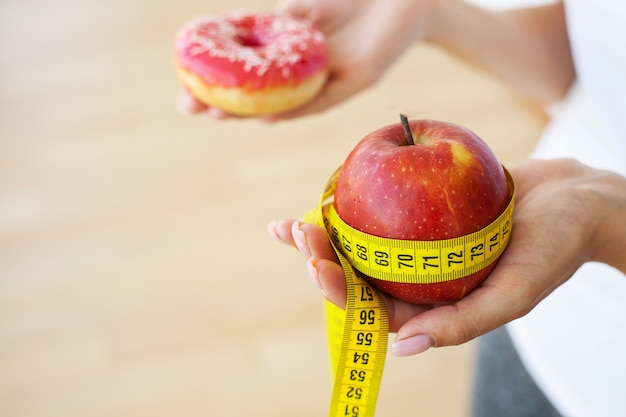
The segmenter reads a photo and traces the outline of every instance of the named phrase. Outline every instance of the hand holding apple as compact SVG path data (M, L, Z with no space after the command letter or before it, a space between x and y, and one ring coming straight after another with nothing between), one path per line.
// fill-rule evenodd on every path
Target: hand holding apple
M624 222L623 209L626 192L626 179L618 175L593 169L571 160L528 160L509 167L516 184L515 211L515 231L497 265L482 285L454 304L431 306L411 304L383 294L389 311L390 331L398 333L391 349L395 355L413 355L432 347L460 345L526 314L538 303L568 279L586 261L604 262L626 272L623 252L615 249L624 247ZM284 244L295 246L306 256L310 276L316 282L324 297L339 307L344 307L346 300L346 285L343 271L329 242L326 230L314 225L287 219L269 223L269 234ZM600 245L607 241L614 241L614 245ZM614 234L612 239L605 234Z
M489 148L477 135L459 125L429 120L415 120L410 122L402 115L402 122L372 132L360 141L346 159L337 179L334 204L337 213L346 224L365 233L385 238L426 241L450 239L470 234L487 226L503 212L512 197L503 167ZM495 266L494 262L483 269L464 277L437 283L402 283L365 277L378 289L401 300L417 304L433 304L457 301L482 282Z

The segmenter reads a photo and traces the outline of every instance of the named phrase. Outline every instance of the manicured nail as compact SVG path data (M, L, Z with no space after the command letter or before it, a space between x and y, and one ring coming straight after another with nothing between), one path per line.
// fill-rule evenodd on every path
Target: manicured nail
M185 101L181 98L179 98L176 102L176 109L180 114L184 115L188 115L192 113L189 109L189 107Z
M187 115L191 114L195 112L197 107L197 103L189 93L181 92L178 95L176 103L177 110L182 114Z
M229 119L230 115L222 110L216 107L208 107L205 111L206 116L211 119L214 120L219 121Z
M321 283L319 279L319 272L317 269L317 259L312 257L307 261L307 270L308 268L309 275L313 283L318 289L323 290Z
M305 255L305 257L310 258L311 256L311 252L307 242L306 237L304 233L300 228L300 223L296 221L292 225L292 234L295 244L299 251Z
M268 225L267 226L267 231L270 236L271 237L278 240L278 235L276 231L277 222L275 221L269 221Z
M425 334L421 334L419 335L413 336L406 339L398 340L392 343L391 347L391 351L393 355L398 356L409 356L421 353L429 349L433 344L431 337Z

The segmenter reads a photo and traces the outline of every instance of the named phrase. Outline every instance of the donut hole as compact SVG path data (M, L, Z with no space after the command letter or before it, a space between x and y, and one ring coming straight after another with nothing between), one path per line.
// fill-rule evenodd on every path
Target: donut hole
M267 45L267 41L257 34L252 32L247 33L239 34L235 37L235 42L240 45L247 48L258 48L263 47Z

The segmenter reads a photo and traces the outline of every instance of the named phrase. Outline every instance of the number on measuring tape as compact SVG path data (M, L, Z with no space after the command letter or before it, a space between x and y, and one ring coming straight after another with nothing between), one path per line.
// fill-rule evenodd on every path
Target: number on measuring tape
M354 356L353 363L367 365L369 361L369 353L367 352L364 353L354 352ZM363 381L365 376L365 371L360 371L358 372L359 380ZM350 379L354 381L356 374L357 376L357 370L352 370Z
M380 250L376 250L375 252L374 250L375 258L375 263L380 266L385 267L389 266L390 265L389 260L389 253L385 251Z
M359 417L360 416L359 411L359 407L354 405L346 404L345 407L345 416L355 417Z
M361 296L360 301L364 302L365 301L374 301L374 299L373 290L368 286L361 286Z
M363 324L367 324L371 325L375 324L376 318L376 311L372 309L367 309L369 310L361 310L359 314L359 323L363 325Z

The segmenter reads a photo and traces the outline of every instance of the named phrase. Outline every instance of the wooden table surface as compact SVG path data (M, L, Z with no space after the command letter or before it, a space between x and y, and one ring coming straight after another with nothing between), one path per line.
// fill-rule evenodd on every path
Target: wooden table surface
M362 135L396 121L401 111L413 118L434 118L462 123L486 139L506 165L528 154L546 117L498 82L429 46L415 46L375 87L324 114L290 122L268 125L255 120L212 121L178 114L174 108L178 86L171 64L171 41L174 31L191 16L236 8L271 9L272 0L161 1L2 0L0 8L0 415L4 417L241 416L302 417L327 415L330 383L320 296L307 277L303 258L294 250L277 244L265 234L268 220L299 216L315 204L327 177ZM378 416L462 416L467 405L474 343L458 347L436 349L413 358L389 358L379 399Z

